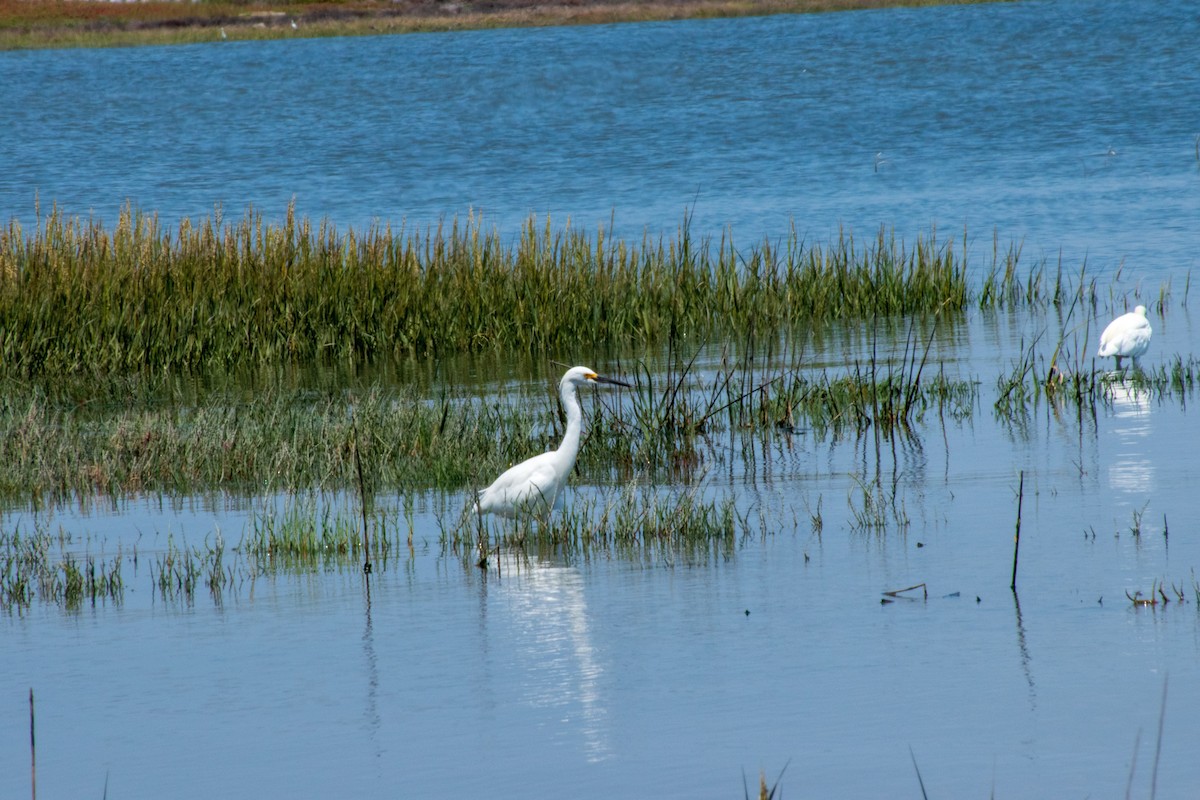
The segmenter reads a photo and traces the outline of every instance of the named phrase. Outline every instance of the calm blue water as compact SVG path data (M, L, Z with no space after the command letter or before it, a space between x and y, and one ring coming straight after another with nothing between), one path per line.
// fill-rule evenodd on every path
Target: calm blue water
M1133 797L1148 797L1163 686L1169 680L1157 797L1194 797L1200 773L1189 731L1200 696L1200 607L1195 594L1198 430L1185 403L1123 392L1091 422L1046 407L1013 422L994 415L995 381L1039 334L1079 351L1140 282L1149 296L1196 265L1200 191L1194 136L1200 132L1200 13L1179 0L1156 3L1045 2L706 22L126 50L0 54L7 134L0 139L0 216L32 219L34 197L111 221L125 198L168 219L255 207L276 218L294 195L300 213L359 227L375 219L420 226L473 209L510 231L531 212L592 229L614 215L619 236L673 230L689 207L701 233L729 228L745 244L795 228L810 241L887 224L905 235L928 231L1025 240L1025 254L1126 272L1085 336L1078 320L1035 314L976 315L938 336L932 358L949 376L980 380L979 403L968 420L925 418L915 436L875 454L873 438L773 435L751 450L717 441L700 480L708 494L732 493L757 529L734 553L506 557L487 574L437 547L442 516L463 498L420 497L414 518L415 548L376 572L369 599L356 569L262 575L214 602L201 592L191 606L156 599L148 566L172 535L198 544L218 530L235 543L248 519L244 503L126 501L117 511L57 512L81 549L108 556L137 542L140 566L125 566L125 602L70 612L42 604L0 618L0 798L28 793L28 688L37 692L38 785L46 797L161 797L737 797L762 769L790 797L920 797L913 756L931 797L1121 796L1135 764ZM1148 368L1194 352L1198 332L1188 309L1176 301L1157 314ZM864 533L854 515L878 468L909 525ZM864 331L814 336L805 362L836 373L868 353ZM1026 470L1019 605L1008 590L1018 470ZM1186 588L1188 603L1135 610L1124 596L1161 580ZM881 592L924 582L930 599L880 605ZM29 511L7 511L0 525L29 524ZM608 488L582 485L576 496L603 497Z
M217 205L236 218L250 205L277 219L294 196L299 213L359 227L378 221L421 227L474 210L507 232L533 213L591 230L614 219L618 236L673 233L691 208L695 231L717 235L726 226L746 246L794 228L809 241L829 240L842 225L863 236L888 225L909 238L937 226L944 239L967 230L989 251L993 230L1003 242L1024 241L1026 257L1088 261L1093 269L1172 274L1196 267L1200 220L1200 163L1197 159L1200 17L1186 0L1152 3L1075 1L654 24L135 49L0 53L0 83L6 88L5 135L0 143L0 218L33 219L34 199L111 222L125 199L170 221L211 214Z

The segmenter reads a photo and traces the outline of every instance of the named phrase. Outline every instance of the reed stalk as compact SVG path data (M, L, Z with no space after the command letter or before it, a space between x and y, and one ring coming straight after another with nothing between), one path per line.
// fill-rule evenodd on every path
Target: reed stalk
M37 793L36 764L35 712L33 688L31 687L29 691L30 744L31 756L31 792L32 800L36 800Z
M1018 500L1014 539L1014 549L1012 575L1010 589L1015 593L1018 565L1020 536L1023 495L1024 471L1020 470Z

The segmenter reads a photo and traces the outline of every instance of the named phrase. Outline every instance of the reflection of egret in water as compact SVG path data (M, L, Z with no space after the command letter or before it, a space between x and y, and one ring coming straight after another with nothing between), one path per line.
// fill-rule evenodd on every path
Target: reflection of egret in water
M1117 444L1108 460L1109 485L1112 489L1130 492L1144 492L1150 490L1154 477L1154 464L1147 454L1147 440L1151 432L1150 395L1146 389L1135 386L1128 380L1120 380L1109 384L1113 406L1113 423L1110 428L1109 437Z
M607 739L606 712L600 688L604 670L598 659L592 640L583 577L577 568L544 562L520 553L501 552L497 555L500 577L486 575L490 585L489 597L502 603L511 611L519 653L532 664L538 680L526 683L530 703L536 706L562 709L561 718L583 735L587 760L594 762L605 760L611 755Z

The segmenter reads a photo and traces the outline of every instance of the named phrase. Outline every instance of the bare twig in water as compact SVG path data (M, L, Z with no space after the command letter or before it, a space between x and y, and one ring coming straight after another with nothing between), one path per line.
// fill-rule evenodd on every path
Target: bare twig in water
M1018 564L1022 506L1023 502L1023 470L1021 470L1019 481L1018 504L1014 542L1014 551L1012 575L1010 589L1015 592Z
M33 800L36 800L36 756L35 733L34 694L31 686L29 693L30 723L31 766L31 790Z
M919 588L923 590L923 599L928 599L928 593L926 583L921 583L912 586L897 590L884 591L883 594L889 597L897 597L902 593L914 590Z

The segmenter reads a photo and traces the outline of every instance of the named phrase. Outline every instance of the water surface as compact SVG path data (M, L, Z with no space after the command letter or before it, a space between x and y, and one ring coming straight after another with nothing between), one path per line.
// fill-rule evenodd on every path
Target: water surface
M876 447L874 435L774 431L747 446L734 434L715 440L695 481L708 497L734 496L753 529L736 543L699 552L506 552L487 573L439 542L445 516L462 506L462 493L416 498L413 552L397 552L366 584L355 564L262 574L188 604L156 595L149 566L171 539L237 541L253 507L242 498L128 498L115 509L57 509L54 518L90 554L139 551L122 601L69 611L39 602L0 620L0 797L28 791L28 693L37 692L38 785L44 796L256 796L738 796L761 769L790 796L919 796L913 756L931 796L1112 796L1124 791L1137 753L1134 796L1147 796L1164 684L1168 687L1157 796L1190 797L1200 778L1187 731L1199 688L1200 617L1194 583L1200 545L1194 534L1197 436L1185 396L1155 397L1122 386L1094 417L1043 403L1012 419L995 413L996 381L1040 334L1044 359L1057 341L1093 340L1108 315L1170 280L1178 291L1196 260L1200 180L1194 148L1200 21L1185 1L1158 3L1043 2L718 21L162 48L0 54L0 74L9 96L0 151L0 214L32 220L33 198L111 221L125 199L168 220L254 206L277 219L293 196L300 212L359 227L375 220L420 227L474 209L510 232L530 212L591 229L614 218L618 235L671 232L690 208L694 229L751 242L795 229L818 243L839 230L972 233L988 251L992 229L1076 273L1082 262L1114 286L1092 319L1026 311L972 316L938 331L930 362L953 378L979 381L978 399L964 419L928 413L909 436ZM812 333L802 367L844 372L873 352L869 331L851 326ZM1150 316L1156 332L1148 369L1194 353L1195 325L1179 294ZM454 380L553 381L550 367L468 360ZM1163 581L1183 588L1187 602L1137 609L1125 597ZM1019 596L1009 592L1019 473L1025 471ZM886 526L865 529L855 516L867 491L887 496ZM884 604L882 592L921 583L930 596ZM903 327L878 347L882 357L904 350ZM575 498L602 498L615 487L575 485ZM9 508L2 525L31 524L31 509ZM392 376L448 374L419 363ZM717 344L697 363L711 371L721 358Z

